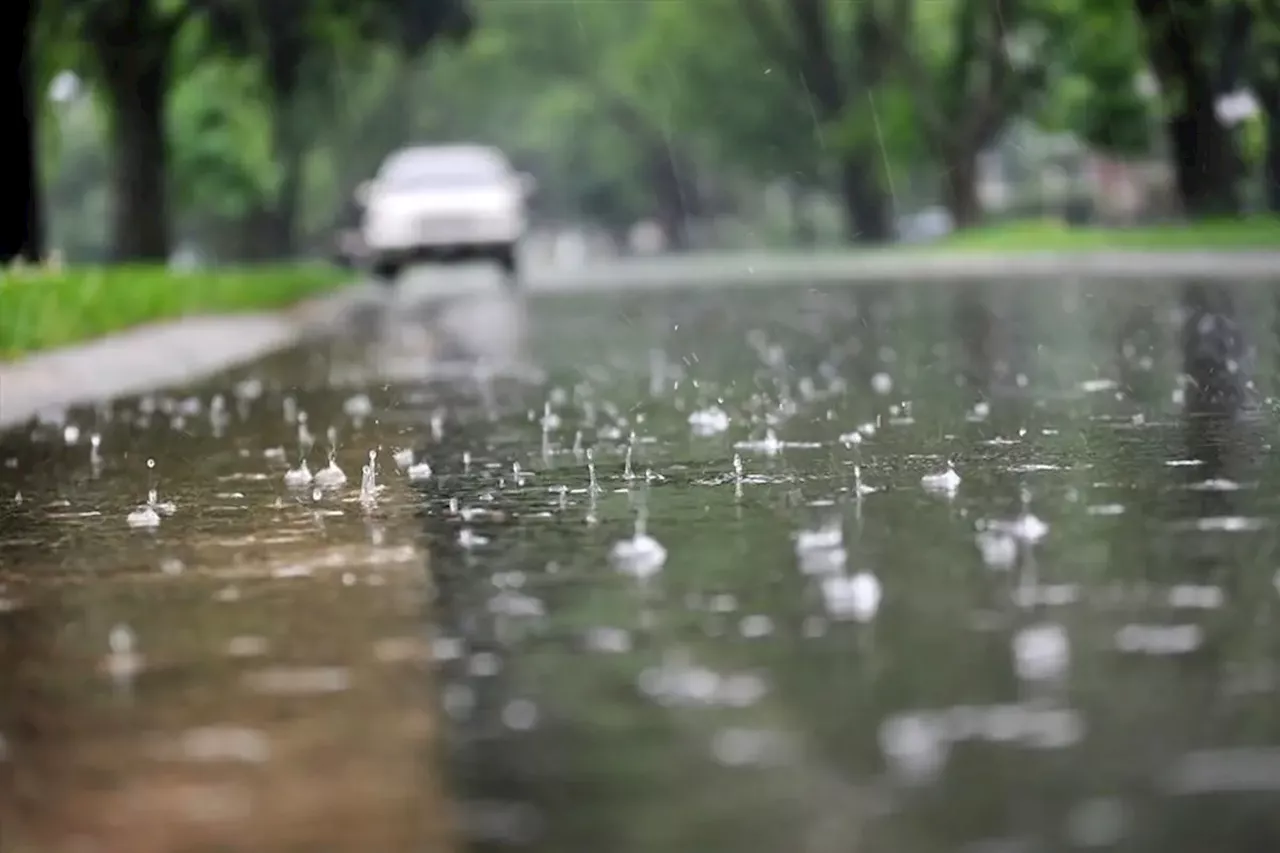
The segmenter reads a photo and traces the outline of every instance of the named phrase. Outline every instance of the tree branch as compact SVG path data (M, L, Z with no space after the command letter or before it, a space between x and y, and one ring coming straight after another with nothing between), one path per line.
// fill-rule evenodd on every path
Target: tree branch
M981 146L997 134L1007 119L1011 96L1020 97L1022 93L1014 93L1014 87L1021 88L1014 72L1008 50L1008 35L1014 31L1021 18L1022 6L1019 0L985 0L989 12L983 48L980 59L984 72L984 85L978 97L966 135L969 144Z
M791 0L790 6L800 42L800 49L805 60L802 66L802 75L821 116L829 121L838 118L843 110L846 98L845 84L833 54L829 38L830 25L825 6L826 0Z
M803 86L821 118L829 121L839 118L845 105L845 87L829 44L829 24L825 11L824 0L789 0L790 16L795 26L794 39L790 37L782 23L776 19L763 0L737 0L738 6L763 49L785 65L787 74Z

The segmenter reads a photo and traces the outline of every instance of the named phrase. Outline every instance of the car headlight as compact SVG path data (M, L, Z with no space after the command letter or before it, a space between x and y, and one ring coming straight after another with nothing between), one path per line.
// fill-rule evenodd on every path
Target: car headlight
M385 210L371 210L366 216L366 226L369 230L382 233L400 231L403 227L404 217Z

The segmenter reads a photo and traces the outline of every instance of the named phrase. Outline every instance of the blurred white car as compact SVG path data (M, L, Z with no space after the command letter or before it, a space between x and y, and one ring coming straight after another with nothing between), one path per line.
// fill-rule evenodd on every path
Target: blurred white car
M364 256L377 277L391 283L407 265L423 262L448 263L473 260L490 260L500 265L509 282L517 281L519 244L527 228L526 201L534 186L530 175L515 171L503 153L495 148L477 145L413 146L394 152L386 158L373 179L357 188L357 200L364 207L360 235Z

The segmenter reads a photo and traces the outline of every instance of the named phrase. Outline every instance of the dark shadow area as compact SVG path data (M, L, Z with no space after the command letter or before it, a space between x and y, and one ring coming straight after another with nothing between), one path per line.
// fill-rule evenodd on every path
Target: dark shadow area
M1184 582L1223 589L1232 610L1206 625L1203 646L1180 660L1177 693L1184 727L1169 748L1155 784L1168 798L1141 828L1144 850L1229 850L1261 853L1280 848L1280 759L1268 744L1276 729L1259 706L1259 697L1275 690L1275 667L1257 668L1246 648L1278 648L1271 623L1272 578L1260 575L1259 555L1230 531L1256 524L1261 484L1269 480L1264 462L1266 429L1260 415L1241 304L1244 292L1208 281L1185 283L1180 297L1184 408L1182 424L1187 458L1201 463L1186 469L1180 531L1173 534L1174 569Z

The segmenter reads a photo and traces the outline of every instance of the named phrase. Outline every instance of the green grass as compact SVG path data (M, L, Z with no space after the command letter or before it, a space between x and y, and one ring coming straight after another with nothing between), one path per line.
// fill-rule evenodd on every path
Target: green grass
M941 250L1008 252L1125 250L1233 250L1280 249L1280 217L1259 217L1234 220L1219 220L1190 223L1126 228L1070 227L1055 220L1035 220L981 227L956 233L929 247Z
M180 272L153 266L55 269L11 269L0 273L0 360L10 360L29 353L72 344L144 324L192 315L229 314L279 309L334 289L351 280L351 273L319 264L312 266L246 268L227 268Z

